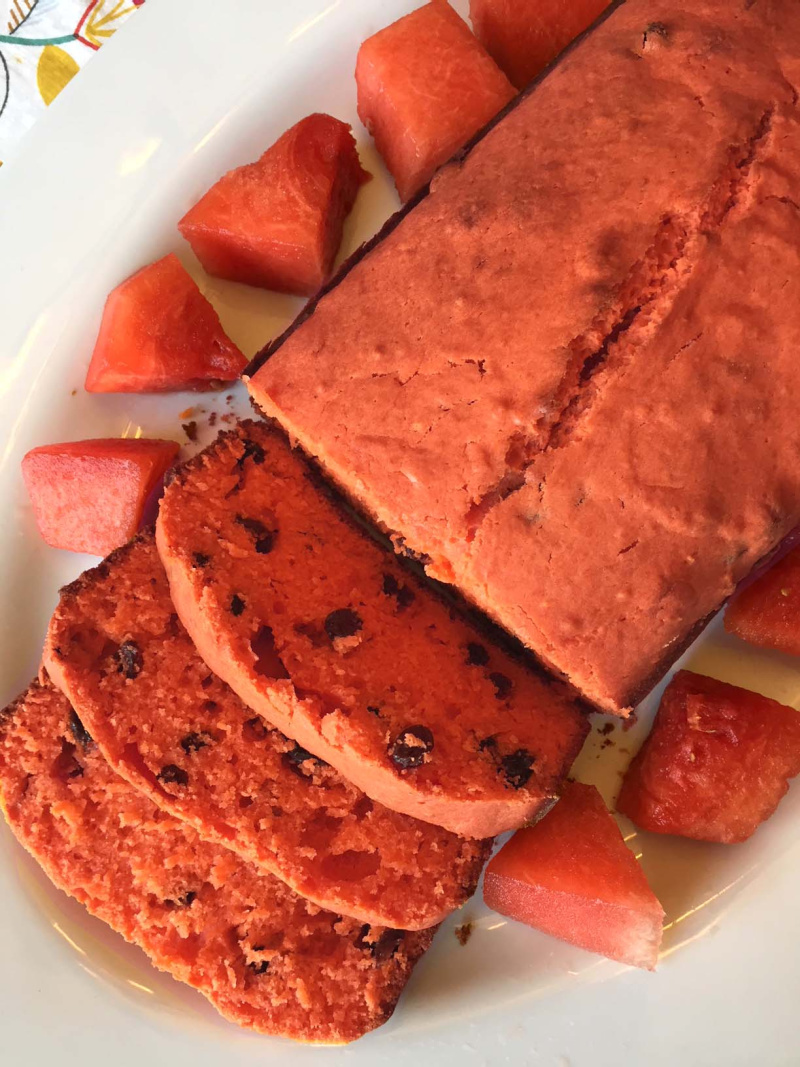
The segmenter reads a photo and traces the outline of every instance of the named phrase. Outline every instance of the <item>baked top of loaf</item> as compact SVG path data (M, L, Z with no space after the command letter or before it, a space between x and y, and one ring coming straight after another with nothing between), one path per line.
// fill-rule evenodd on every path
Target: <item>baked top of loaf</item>
M226 1018L247 1028L308 1042L341 1043L355 1039L386 1020L393 1009L414 964L431 942L433 930L409 933L368 926L318 908L227 849L202 840L193 829L164 812L113 772L63 695L50 684L36 684L0 714L0 801L14 834L56 884L127 939L143 948L155 965L202 992Z
M769 324L790 312L794 296L781 288L795 244L775 232L770 213L792 211L791 204L760 208L763 182L796 166L797 90L800 80L800 6L790 0L756 4L726 0L630 0L613 11L475 144L465 157L440 171L426 196L365 253L348 264L337 282L253 365L249 385L254 397L383 526L431 558L430 573L457 585L600 706L620 711L640 696L752 563L799 517L786 491L762 527L755 520L770 493L726 497L723 510L751 539L733 567L712 541L686 576L687 547L671 509L700 508L692 521L699 535L718 518L718 467L758 430L738 419L717 420L716 442L704 441L706 380L724 381L731 363L747 368L775 359L775 379L784 390L797 388L793 362L780 356L792 342L792 327L750 335L753 316ZM660 395L673 417L689 480L673 481L671 502L653 504L651 471L631 461L620 470L591 426L592 408L603 401L609 420L626 419L615 446L653 468L665 454L647 414ZM729 295L703 305L701 284L739 222L781 258L754 292L743 260L728 272ZM696 364L697 382L648 373L646 364L669 356L674 309L681 297L700 321L706 341L685 348L680 365ZM775 396L749 394L776 418L772 467L794 462L795 439ZM588 478L598 509L588 521L582 485ZM774 478L789 488L792 474L781 469ZM573 471L561 469L577 441ZM749 368L738 379L744 404ZM618 555L638 538L636 554ZM747 461L754 472L763 453ZM560 503L572 493L572 511Z
M157 542L175 607L205 661L247 704L312 753L328 761L376 802L469 836L486 837L519 826L553 800L587 733L586 716L562 684L543 678L490 642L423 584L341 510L283 438L262 423L250 422L225 435L177 471L162 500L157 527Z
M375 803L332 768L292 742L258 716L206 667L175 613L152 534L144 534L64 590L48 630L44 661L51 678L64 692L112 767L159 806L192 824L203 837L226 846L290 884L294 890L325 908L372 923L410 929L432 926L462 904L474 891L490 842L468 840Z

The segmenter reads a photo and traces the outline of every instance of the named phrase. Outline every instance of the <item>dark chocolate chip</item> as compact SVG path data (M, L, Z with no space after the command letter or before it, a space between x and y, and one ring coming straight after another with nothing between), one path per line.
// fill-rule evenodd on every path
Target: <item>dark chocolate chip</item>
M245 439L243 453L235 463L231 473L238 474L237 483L224 495L228 498L242 491L245 481L245 464L248 459L252 459L253 463L257 465L263 464L266 458L264 450L258 443ZM223 416L223 421L227 421L232 416Z
M183 750L188 754L195 752L214 743L214 738L206 732L191 732L183 738L180 743Z
M241 616L245 610L246 604L244 600L237 594L234 594L230 603L230 612L236 617Z
M276 533L272 531L268 531L265 535L257 539L255 543L255 549L257 554L269 554L274 547L276 535Z
M497 749L497 740L495 736L490 736L483 739L478 743L478 750L482 752L488 751L493 754L495 754Z
M526 785L532 775L535 758L531 753L524 749L519 749L503 757L500 762L499 772L505 776L507 782L515 789L521 789Z
M157 776L160 781L166 784L175 784L183 786L188 785L189 778L186 771L174 764L168 764L163 767Z
M499 672L493 672L489 674L489 678L496 690L495 694L497 699L502 700L509 696L513 688L512 681L505 675Z
M388 596L396 596L400 590L400 586L395 577L390 574L384 574L382 588L383 593Z
M246 721L244 725L244 732L250 739L263 740L267 735L267 728L264 722L257 716Z
M257 519L249 518L237 515L235 519L236 523L243 527L246 531L254 540L256 552L260 554L267 554L271 552L275 543L275 539L277 535L276 531L270 530L264 523Z
M363 624L359 615L353 610L349 608L342 608L329 613L324 622L326 632L331 640L353 636L362 629Z
M404 609L414 602L415 598L415 593L410 587L400 584L393 575L387 573L383 575L383 581L382 590L385 595L395 597L399 608Z
M488 664L490 658L487 649L481 644L477 642L471 642L467 644L467 665L484 666Z
M128 679L134 679L140 674L143 664L142 653L134 641L125 641L120 646L116 654L117 668L119 673L121 673Z
M426 763L434 747L434 740L432 732L426 727L422 725L408 726L399 733L389 747L389 754L395 765L402 769L411 769L416 768Z
M375 941L368 940L371 930L370 924L364 924L360 929L354 943L357 948L363 951L368 951L377 964L385 962L394 956L402 943L405 935L404 931L390 928L386 928Z
M372 714L376 716L380 717L381 713L381 709L376 706L371 706L367 705L367 711Z
M197 428L197 422L193 420L181 425L181 426L189 441L196 442L198 437Z
M210 563L210 557L206 554L197 552L192 555L192 564L193 568L204 568Z
M75 740L81 747L85 751L94 744L92 737L79 718L74 710L71 710L68 722L69 728L72 735Z
M265 461L265 453L263 447L256 442L246 439L244 442L244 449L242 454L236 463L236 467L241 470L248 459L251 459L255 465L262 465Z

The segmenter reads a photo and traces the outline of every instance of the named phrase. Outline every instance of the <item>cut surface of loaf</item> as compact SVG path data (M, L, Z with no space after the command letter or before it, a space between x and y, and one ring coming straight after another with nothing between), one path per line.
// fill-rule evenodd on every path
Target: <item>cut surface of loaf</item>
M190 822L204 837L230 848L288 883L295 891L326 908L371 923L413 929L435 925L473 894L490 843L465 838L377 805L330 766L312 756L255 714L207 668L175 613L152 533L144 534L64 590L48 631L44 661L50 676L66 694L83 723L115 770L161 807Z
M228 850L202 840L194 830L165 813L113 772L63 695L50 684L36 684L0 714L0 800L11 830L55 883L128 940L142 947L156 966L201 991L228 1020L257 1031L315 1043L345 1043L380 1025L391 1013L416 961L429 945L434 931L409 933L369 926L320 909Z
M156 538L177 611L205 661L250 706L309 751L326 760L377 802L468 836L487 837L523 824L551 803L587 732L586 716L560 684L541 677L486 640L406 570L347 516L320 486L300 457L264 424L250 422L220 438L177 473L162 500Z
M494 124L465 156L440 171L426 196L348 264L338 278L249 369L252 397L385 529L430 558L429 573L450 581L604 710L624 711L642 697L740 581L800 520L799 428L793 400L800 386L800 214L797 209L800 60L800 7L795 0L630 0L619 5Z

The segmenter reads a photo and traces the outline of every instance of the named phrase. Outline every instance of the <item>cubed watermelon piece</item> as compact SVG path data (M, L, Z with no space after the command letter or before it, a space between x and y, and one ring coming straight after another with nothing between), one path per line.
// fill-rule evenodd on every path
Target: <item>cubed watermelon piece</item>
M344 221L353 206L360 185L371 178L360 163L350 125L325 114L312 114L291 127L255 162L229 171L187 212L178 225L208 274L253 286L300 295L312 294L328 279L341 242Z
M490 55L519 90L526 86L609 6L609 0L509 0L470 0L470 16L476 35Z
M513 87L462 20L444 0L434 0L363 41L358 54L356 70L359 115L372 136L393 178L402 201L406 201L431 178L436 169L458 150L516 94Z
M535 825L518 831L491 860L485 873L484 898L490 908L571 944L633 966L654 969L661 941L664 912L632 852L627 847L616 823L595 787L569 782L556 806Z
M138 530L148 499L160 484L167 469L175 462L180 446L173 441L141 439L94 439L39 447L28 452L22 462L22 471L40 533L45 541L53 547L104 556L129 540Z
M788 780L800 773L800 714L792 708L744 689L690 672L681 670L666 689L649 736L627 770L616 808L645 830L720 843L736 843L746 840L775 810L788 788Z
M725 629L752 644L777 650L800 657L800 548L796 548L733 598L726 612L724 620Z
M85 389L97 393L133 393L215 389L239 377L248 360L225 334L215 311L175 255L171 254L143 268L116 287L107 298L99 333L85 381Z

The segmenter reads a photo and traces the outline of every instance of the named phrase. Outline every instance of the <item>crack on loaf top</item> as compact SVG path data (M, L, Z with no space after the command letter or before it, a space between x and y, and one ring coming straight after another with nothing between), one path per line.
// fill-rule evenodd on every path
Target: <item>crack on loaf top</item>
M468 540L473 540L490 511L526 484L526 472L538 456L565 445L573 438L598 393L602 379L614 370L620 370L635 358L637 340L647 328L656 328L669 312L702 254L707 235L719 229L727 218L753 188L752 171L764 154L777 104L770 104L762 113L749 139L729 149L729 162L711 186L705 202L681 216L665 215L650 247L617 290L617 299L601 310L585 332L569 344L570 355L560 388L555 394L550 411L525 430L516 430L509 439L504 469L495 483L470 505L465 518ZM689 348L698 338L683 347Z

